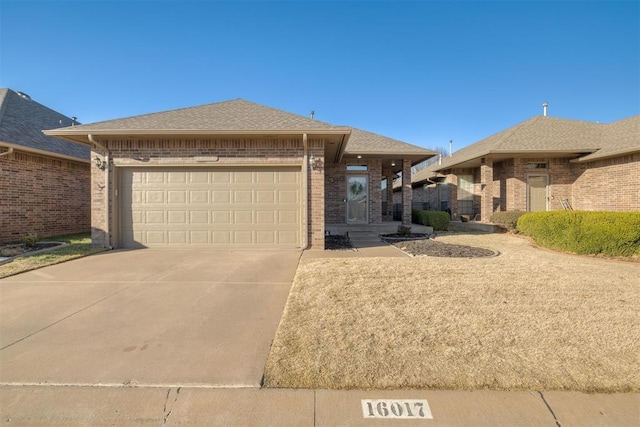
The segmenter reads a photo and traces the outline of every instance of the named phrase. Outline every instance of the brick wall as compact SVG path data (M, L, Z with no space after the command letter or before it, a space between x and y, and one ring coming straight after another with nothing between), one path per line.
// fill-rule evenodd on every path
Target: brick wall
M49 237L59 235L86 232L90 230L90 185L89 164L28 153L16 151L12 154L0 157L0 243L16 241L27 235L35 234L39 237Z
M635 154L597 161L584 164L571 164L571 171L575 177L571 199L572 207L577 210L618 211L640 211L640 152Z
M95 245L109 246L113 241L113 230L114 202L114 164L118 166L174 166L205 165L216 166L302 164L304 152L302 138L273 139L269 138L238 138L201 139L144 139L99 141L109 149L109 166L104 172L92 166L92 231ZM324 249L324 178L326 165L324 165L324 140L309 139L308 144L309 154L316 158L318 167L307 171L308 205L308 239L311 249ZM103 153L92 153L92 157L96 155L104 159Z
M569 158L514 158L501 161L493 164L492 205L482 203L484 210L494 207L492 212L518 210L527 211L527 179L529 175L546 175L548 179L548 210L563 210L562 199L567 199L575 210L629 211L640 210L640 153L583 164L571 163ZM473 174L475 179L479 174L480 168L473 169L455 169L454 174ZM457 206L455 184L452 188L452 212L457 213ZM531 169L528 163L547 163L547 169ZM482 189L477 183L475 190L477 194L481 195ZM451 175L452 184L457 183L457 175ZM483 214L483 222L487 218Z

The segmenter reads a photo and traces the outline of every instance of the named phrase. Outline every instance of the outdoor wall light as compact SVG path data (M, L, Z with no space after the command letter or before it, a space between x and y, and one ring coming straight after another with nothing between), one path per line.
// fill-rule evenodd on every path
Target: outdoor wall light
M101 170L105 170L106 165L104 161L103 161L96 155L93 160L93 162L97 168Z
M315 170L319 170L322 166L322 162L321 160L316 158L315 156L311 155L309 159L309 162L311 169Z

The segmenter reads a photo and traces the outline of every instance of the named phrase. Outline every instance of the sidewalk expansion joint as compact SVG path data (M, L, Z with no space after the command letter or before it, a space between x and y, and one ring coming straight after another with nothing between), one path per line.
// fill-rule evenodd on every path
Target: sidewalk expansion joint
M562 427L562 425L556 416L554 412L549 404L546 400L542 392L538 391L537 393L538 393L541 399L554 419L557 427Z

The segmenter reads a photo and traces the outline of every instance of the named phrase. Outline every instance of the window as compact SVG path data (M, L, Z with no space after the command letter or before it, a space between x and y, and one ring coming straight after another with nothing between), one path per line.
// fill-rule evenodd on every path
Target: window
M474 182L473 175L469 174L470 175L459 175L458 177L457 200L458 198L458 214L463 215L473 215L474 187Z
M367 165L347 165L347 171L367 171L368 169Z

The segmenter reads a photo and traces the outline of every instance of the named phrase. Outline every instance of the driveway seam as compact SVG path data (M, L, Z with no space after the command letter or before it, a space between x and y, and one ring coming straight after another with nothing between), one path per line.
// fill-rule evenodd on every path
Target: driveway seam
M134 284L126 287L91 304L52 323L19 339L0 348L0 351L4 350L33 336L54 326L102 302L114 296L131 288L140 282Z

